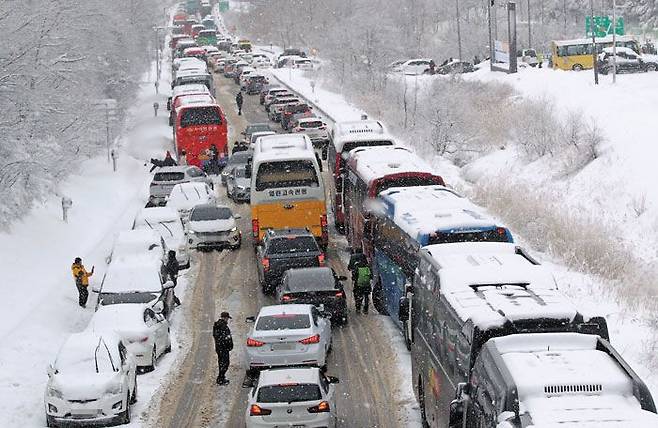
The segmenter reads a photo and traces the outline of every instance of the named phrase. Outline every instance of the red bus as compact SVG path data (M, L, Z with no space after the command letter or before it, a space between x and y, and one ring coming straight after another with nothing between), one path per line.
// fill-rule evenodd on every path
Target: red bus
M227 124L226 119L219 105L212 103L181 105L176 112L174 132L174 142L179 157L183 149L187 153L187 162L191 165L202 167L199 155L203 155L205 151L213 145L218 149L218 153L228 155Z
M345 215L343 199L346 159L350 151L358 147L391 146L396 144L394 138L388 134L384 126L381 122L373 120L359 120L361 121L337 122L334 126L330 134L331 141L328 145L326 154L328 165L334 180L334 186L330 186L331 200L333 208L335 225L338 231L344 233Z
M361 248L370 261L372 253L372 249L363 238L364 229L369 227L368 211L373 208L368 205L381 192L393 187L409 187L435 185L445 185L443 178L435 173L429 165L409 149L398 146L387 146L383 147L363 147L352 150L347 159L343 193L346 230L349 244L353 248Z

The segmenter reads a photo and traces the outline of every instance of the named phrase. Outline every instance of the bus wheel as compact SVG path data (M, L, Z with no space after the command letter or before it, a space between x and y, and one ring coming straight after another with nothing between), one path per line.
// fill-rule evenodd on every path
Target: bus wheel
M422 428L429 428L429 425L427 421L426 409L425 405L424 392L423 382L421 377L419 375L417 388L418 394L418 399L420 407L421 418Z
M386 308L385 301L383 294L383 288L379 279L373 289L372 296L373 305L378 312L383 315L389 315L389 314Z
M412 342L411 337L411 326L410 319L407 319L403 324L403 329L405 344L408 351L411 351L411 346Z
M583 66L580 64L575 64L572 66L572 70L575 71L581 71L583 70Z

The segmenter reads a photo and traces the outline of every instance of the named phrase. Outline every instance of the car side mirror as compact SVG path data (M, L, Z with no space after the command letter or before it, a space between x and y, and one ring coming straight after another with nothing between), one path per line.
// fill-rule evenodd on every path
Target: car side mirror
M234 219L240 219L242 218L241 214L235 214L233 215Z
M167 281L162 285L163 290L172 289L176 286L175 285L173 281Z
M326 309L324 304L320 304L317 309L320 313L320 314L324 316L325 312Z
M336 384L340 383L340 381L338 377L332 376L327 376L327 381L331 384Z
M250 317L246 317L245 320L246 323L255 323L255 316L248 316Z

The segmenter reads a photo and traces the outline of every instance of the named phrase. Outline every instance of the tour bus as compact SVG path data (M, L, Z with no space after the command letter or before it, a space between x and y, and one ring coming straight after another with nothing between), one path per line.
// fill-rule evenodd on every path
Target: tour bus
M343 206L343 191L344 173L347 155L352 150L359 147L388 146L396 144L394 138L388 134L385 127L380 121L372 120L361 120L359 121L337 122L332 129L330 135L330 142L327 146L327 153L323 153L323 157L327 159L329 169L333 177L334 186L330 186L331 200L333 207L335 226L339 232L344 232L345 220Z
M252 166L247 168L251 175L251 197L252 231L256 245L260 242L268 229L307 228L316 238L322 247L326 248L328 241L328 234L324 184L322 179L320 163L309 138L303 134L279 134L258 138L255 145Z
M410 332L413 387L419 402L424 426L443 428L449 426L451 402L458 396L457 385L466 382L482 347L489 339L516 334L568 332L597 335L609 341L606 320L602 317L586 317L561 293L551 272L537 262L522 249L511 243L474 242L431 245L421 249L413 284L407 291L410 295L402 299L400 318L404 319L410 316Z
M181 109L182 108L191 106L195 105L199 105L216 104L215 99L208 93L202 93L200 94L186 94L181 96L177 96L172 103L172 108L170 114L170 122L171 124L175 123L176 116Z
M593 68L592 43L592 38L587 39L580 39L556 41L551 41L552 61L554 70L555 69L580 71L584 69L589 69ZM625 47L630 48L639 54L640 50L639 42L635 36L627 35L622 36L616 36L616 43L617 47ZM611 35L601 38L596 38L596 43L597 53L601 53L605 47L613 47L613 37Z
M217 43L217 34L216 30L212 29L206 29L200 31L196 37L195 40L199 46L215 46Z
M392 188L380 193L372 205L369 216L370 220L364 232L364 251L371 262L373 277L373 302L377 310L390 316L404 332L406 346L410 348L408 320L404 323L399 319L400 299L406 295L406 287L412 283L414 272L418 264L418 253L421 248L430 245L459 242L514 242L510 231L485 213L483 209L474 204L454 191L443 186L421 186L417 187Z
M214 103L202 103L180 106L176 112L174 134L174 143L179 157L183 149L186 151L188 164L202 167L200 156L214 145L220 154L228 156L227 123L220 106Z
M382 147L362 147L354 149L348 153L343 192L343 205L346 233L350 246L355 249L364 249L363 240L363 230L368 217L368 204L381 192L393 187L410 187L432 185L445 185L441 176L435 174L429 165L409 149L398 146L386 146Z

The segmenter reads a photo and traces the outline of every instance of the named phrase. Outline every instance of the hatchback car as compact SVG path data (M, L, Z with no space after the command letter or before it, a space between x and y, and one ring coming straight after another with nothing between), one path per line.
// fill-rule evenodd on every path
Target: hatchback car
M165 205L167 198L176 184L191 182L196 182L205 183L212 187L212 182L205 172L195 166L173 166L171 167L161 167L156 170L149 187L149 192L153 202L158 205Z
M167 205L177 210L183 221L187 221L189 214L194 206L202 204L214 204L216 199L214 192L206 183L182 183L174 186L170 195L167 200Z
M265 234L262 242L256 249L258 276L263 292L269 293L275 289L284 273L289 269L298 268L324 266L325 257L312 233L304 229L284 229L280 230L268 230Z
M133 224L133 229L137 230L146 229L153 230L160 235L165 242L168 248L176 252L176 258L181 269L189 268L190 264L190 257L188 249L187 241L184 234L184 226L176 210L169 207L153 207L151 208L143 208L137 215Z
M274 427L318 427L335 428L337 416L336 410L335 385L340 382L338 378L326 375L316 368L300 368L273 369L263 371L248 395L248 401L245 419L247 428Z
M54 362L48 369L48 379L45 392L45 402L46 422L48 427L79 425L88 426L94 424L116 425L129 423L131 418L131 406L137 399L136 363L134 357L127 349L124 343L116 334L108 333L101 335L91 332L83 332L71 335L61 347Z
M227 196L235 202L250 202L250 194L251 178L247 177L246 165L240 165L232 168L227 178Z
M291 269L286 271L280 284L277 289L277 300L282 304L311 304L317 307L322 307L324 312L329 315L334 323L343 324L347 322L347 308L346 297L342 281L346 280L346 276L339 276L329 267Z
M162 314L157 314L149 305L139 304L119 304L99 307L90 321L87 330L95 333L102 334L109 332L114 332L120 336L129 350L134 355L138 369L151 371L155 369L157 360L160 356L171 351L171 342L169 333L170 327L169 323Z
M228 158L227 163L225 167L220 175L222 184L226 184L227 177L234 167L242 166L247 165L253 156L253 152L246 150L248 151L239 151L234 153Z
M236 224L235 220L242 217L237 214L234 215L228 207L209 204L202 204L196 206L192 209L187 227L188 241L190 246L199 250L228 247L231 249L236 249L240 248L242 239L241 233Z
M254 322L253 326L248 334L245 351L246 351L247 372L248 376L253 377L255 372L260 369L285 366L307 365L325 368L327 355L330 350L332 341L330 320L324 317L315 306L304 304L292 304L290 305L278 305L262 307L257 317L248 317L246 322Z
M268 116L272 121L276 122L280 122L282 113L285 107L288 105L302 103L299 99L295 97L288 97L286 98L276 98L270 105Z
M327 125L320 119L316 117L302 117L294 120L291 124L291 133L304 133L310 138L315 148L319 148L324 147L329 140L329 133L327 129Z

